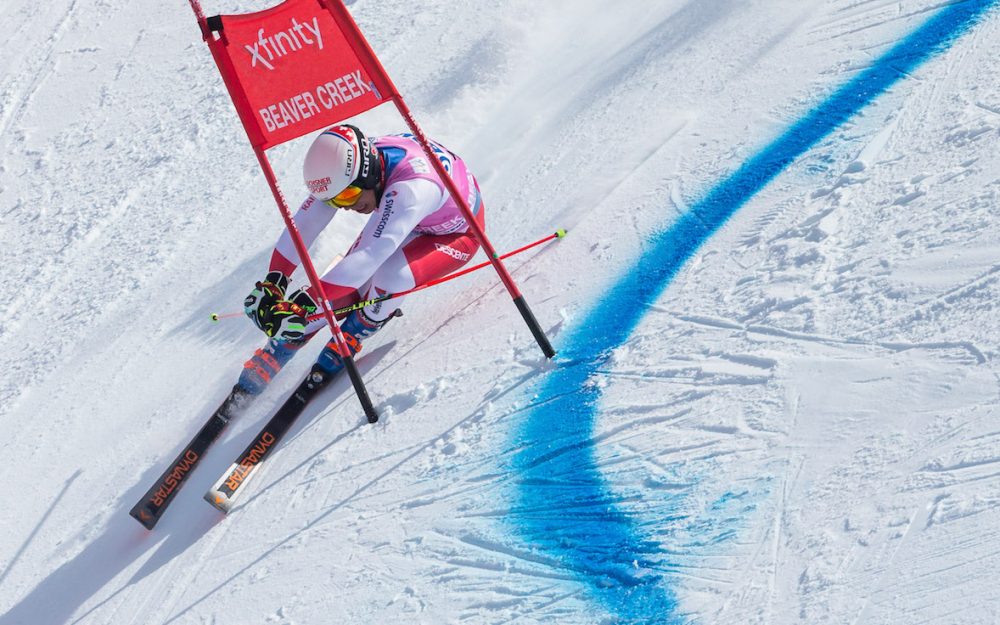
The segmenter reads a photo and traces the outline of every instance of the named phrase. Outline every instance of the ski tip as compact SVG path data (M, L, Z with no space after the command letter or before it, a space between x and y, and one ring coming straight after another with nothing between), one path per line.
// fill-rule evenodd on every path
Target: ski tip
M558 238L564 238L567 234L567 230L565 229L559 229L555 232L555 236Z

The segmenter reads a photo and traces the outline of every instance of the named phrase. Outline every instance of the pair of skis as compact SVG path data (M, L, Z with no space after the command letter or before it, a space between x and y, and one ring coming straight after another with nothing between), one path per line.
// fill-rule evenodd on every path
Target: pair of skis
M232 508L238 495L263 461L270 454L310 401L339 371L328 373L314 366L313 370L205 496L207 501L225 513ZM153 528L194 468L235 415L239 413L253 397L236 385L227 398L209 418L202 428L129 513L148 529ZM409 290L383 296L334 311L339 314L391 299L445 282L489 266L494 261L487 261L431 281ZM565 238L567 231L560 228L554 233L499 257L503 260L553 240ZM225 317L238 317L244 313L212 314L213 322ZM524 300L515 300L523 315L530 314ZM357 375L356 369L348 369L350 375ZM334 264L343 257L338 256Z
M340 372L328 373L315 366L312 371L272 417L230 467L205 495L207 501L224 513L229 513L240 493L245 491L246 485L304 410L311 399ZM153 529L192 471L232 419L243 410L253 397L237 385L199 431L130 511L130 515L149 530Z

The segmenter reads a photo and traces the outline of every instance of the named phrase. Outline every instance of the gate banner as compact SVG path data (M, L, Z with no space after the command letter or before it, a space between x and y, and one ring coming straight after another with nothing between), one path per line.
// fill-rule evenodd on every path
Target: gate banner
M384 80L377 68L369 68L353 49L345 33L357 30L353 23L342 28L334 14L325 7L321 0L287 0L276 6L258 13L220 16L208 20L208 43L254 148L266 149L352 117L390 100L394 94L393 86Z

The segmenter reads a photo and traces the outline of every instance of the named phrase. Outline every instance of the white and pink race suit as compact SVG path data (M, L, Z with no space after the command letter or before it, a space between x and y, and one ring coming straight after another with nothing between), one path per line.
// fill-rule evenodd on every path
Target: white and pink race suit
M467 263L480 248L460 210L435 172L419 144L411 134L378 137L373 141L383 158L385 187L379 204L348 253L322 277L323 289L336 309L356 302L410 289L450 273ZM434 151L469 204L478 223L484 227L484 208L477 182L462 160L436 143L431 142ZM310 195L293 218L306 245L310 246L335 215L338 210ZM269 270L290 275L301 262L287 230L280 237L273 252ZM386 319L399 305L400 298L364 308L364 312L372 320ZM308 324L307 334L312 334L326 323L321 319Z

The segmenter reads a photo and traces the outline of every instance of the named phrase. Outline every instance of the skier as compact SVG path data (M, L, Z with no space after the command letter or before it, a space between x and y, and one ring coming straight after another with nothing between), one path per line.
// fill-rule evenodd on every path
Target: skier
M468 262L480 248L460 210L433 169L413 135L403 134L369 138L352 125L337 125L317 136L307 153L303 166L305 182L310 192L293 219L308 248L340 209L371 215L351 249L340 262L321 277L323 289L335 309L391 293L397 293L451 273ZM257 283L244 302L246 315L270 338L245 365L238 385L251 394L259 394L279 370L327 323L323 317L309 319L318 309L319 293L310 286L286 295L290 276L301 262L286 229L276 243L265 280ZM396 306L378 303L347 313L340 326L353 355L360 350L362 341L376 333L393 317L402 314ZM484 228L484 208L476 180L462 160L433 141L432 150L465 197L479 225ZM336 373L343 365L334 340L330 338L316 364L328 374Z

